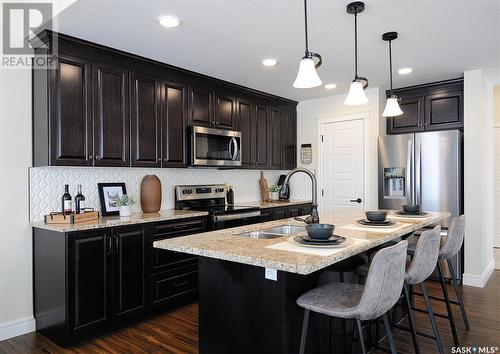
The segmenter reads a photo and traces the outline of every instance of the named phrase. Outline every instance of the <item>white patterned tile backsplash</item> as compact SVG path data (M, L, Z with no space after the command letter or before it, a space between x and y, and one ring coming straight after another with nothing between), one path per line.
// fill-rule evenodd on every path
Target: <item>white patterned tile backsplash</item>
M52 211L60 211L60 199L64 191L64 184L70 184L70 192L73 198L76 194L77 185L81 183L87 206L100 210L97 183L105 182L125 182L128 194L134 197L137 202L133 211L140 211L140 184L143 177L149 174L154 174L158 176L162 184L162 209L174 209L174 186L182 184L210 184L227 183L233 185L235 196L235 202L248 202L260 200L260 191L258 181L261 172L257 170L224 170L191 168L177 169L117 168L82 167L35 167L30 169L30 221L43 221L43 216ZM310 182L309 177L302 175L294 175L291 180L291 199L310 199ZM264 171L265 176L270 184L276 184L281 173L286 173L286 171Z

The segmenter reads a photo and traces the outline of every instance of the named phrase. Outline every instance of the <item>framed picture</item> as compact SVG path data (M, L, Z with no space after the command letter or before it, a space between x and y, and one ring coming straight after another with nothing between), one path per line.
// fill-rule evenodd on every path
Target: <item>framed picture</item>
M101 208L101 212L102 216L119 215L119 207L117 204L116 200L120 198L124 195L126 195L126 190L125 183L98 183L98 189Z

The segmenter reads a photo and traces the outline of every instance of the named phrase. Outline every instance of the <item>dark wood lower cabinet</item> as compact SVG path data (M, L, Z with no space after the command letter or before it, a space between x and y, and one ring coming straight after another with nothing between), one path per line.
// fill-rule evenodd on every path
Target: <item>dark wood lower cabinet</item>
M34 262L34 312L37 330L58 344L65 346L88 336L96 334L134 319L141 319L151 311L157 311L193 301L197 298L197 279L198 265L196 257L153 248L154 240L185 235L205 231L205 218L193 218L180 221L171 221L152 224L143 224L68 233L33 228Z
M312 205L310 202L305 204L297 204L281 207L277 207L271 208L261 209L261 222L276 220L295 217L299 216L308 215L311 213Z

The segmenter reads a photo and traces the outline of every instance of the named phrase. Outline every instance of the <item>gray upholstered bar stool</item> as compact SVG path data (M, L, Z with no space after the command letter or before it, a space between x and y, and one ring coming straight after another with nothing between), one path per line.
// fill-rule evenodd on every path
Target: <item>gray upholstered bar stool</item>
M414 249L412 260L405 274L405 280L403 296L404 297L403 304L406 309L411 334L414 347L416 353L420 352L416 335L417 334L430 338L435 339L439 353L444 354L443 344L441 338L435 319L427 289L424 282L431 275L435 268L438 261L438 255L440 251L441 228L438 224L434 229L425 231L420 236ZM414 325L409 295L409 285L420 285L426 306L427 312L429 316L434 334L433 337L425 333L417 332Z
M418 342L416 335L418 334L428 338L435 339L439 353L443 354L444 352L442 341L435 319L427 289L424 282L432 273L436 267L438 256L440 249L441 227L437 225L434 229L425 231L421 234L415 247L412 253L412 259L405 273L405 280L403 288L403 305L408 316L409 330L411 334L415 353L420 353ZM409 295L409 287L414 285L420 285L426 306L426 311L429 316L434 334L434 336L421 332L417 332L414 324ZM356 272L361 276L366 276L369 272L367 266L361 266ZM399 326L396 326L401 329L406 329Z
M443 301L446 303L447 315L439 314L434 314L437 316L447 318L449 321L455 346L458 347L460 346L459 342L451 304L459 305L466 330L470 329L469 323L465 309L462 296L457 284L456 277L452 264L451 259L458 254L463 244L465 231L465 217L463 214L462 216L453 218L448 229L448 233L444 243L439 252L437 267L440 279L441 287L443 292L444 298L434 296L430 296L431 299ZM441 261L447 261L448 266L450 273L451 281L458 301L450 300L446 285ZM414 293L416 295L422 295L424 294Z
M356 319L357 326L362 352L366 354L366 348L364 340L362 321L366 321L382 317L390 347L392 353L397 353L391 331L387 313L399 299L402 290L404 279L407 248L407 241L402 241L395 245L382 249L374 257L369 269L365 285L346 283L332 283L315 288L298 297L297 304L305 309L299 353L304 353L308 327L309 315L311 311L334 317L346 319Z

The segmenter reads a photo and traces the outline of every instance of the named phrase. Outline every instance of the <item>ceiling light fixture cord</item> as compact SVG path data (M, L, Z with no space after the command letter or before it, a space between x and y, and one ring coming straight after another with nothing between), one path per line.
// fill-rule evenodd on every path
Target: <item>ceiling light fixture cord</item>
M304 5L305 25L305 43L306 51L306 55L307 57L309 52L308 47L308 32L307 7L307 0L304 0Z
M392 41L390 39L389 44L389 49L390 67L390 86L391 98L393 95L393 81L392 64L392 44L391 46Z
M357 54L357 18L357 13L354 14L355 18L355 79L358 79L358 68L357 61L358 63Z

